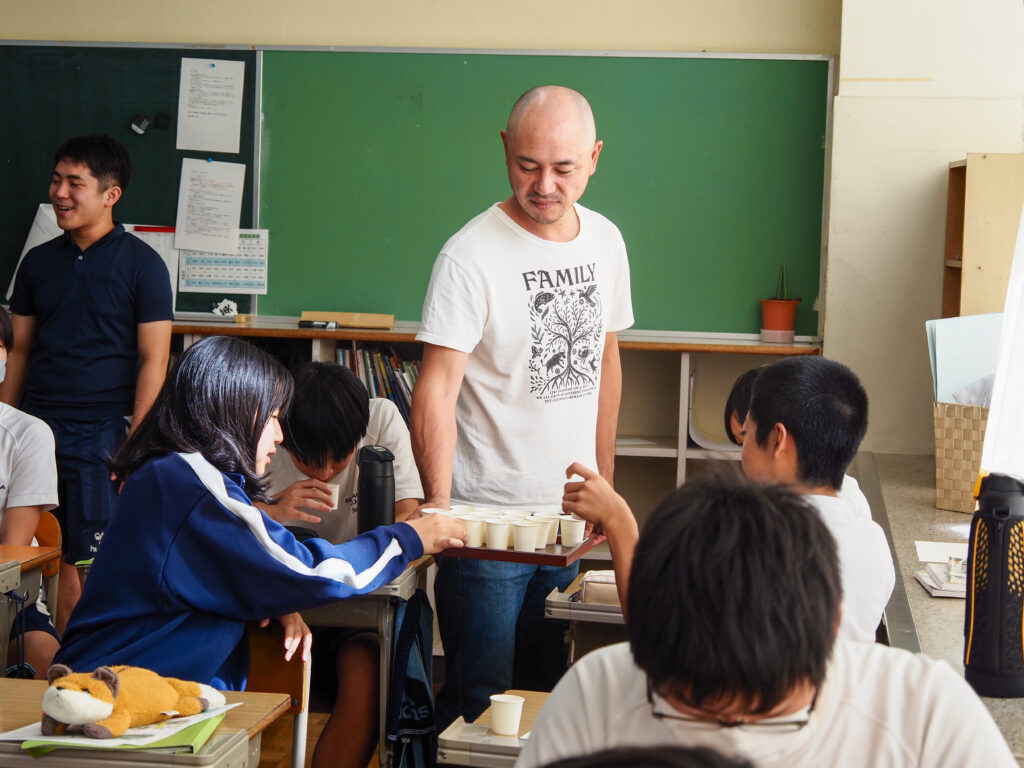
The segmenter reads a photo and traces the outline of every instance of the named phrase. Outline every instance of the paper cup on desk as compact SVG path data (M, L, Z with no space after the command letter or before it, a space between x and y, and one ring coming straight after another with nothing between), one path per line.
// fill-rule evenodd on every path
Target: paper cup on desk
M531 552L537 549L539 536L543 532L541 526L533 521L523 519L514 521L511 525L513 536L513 547L516 551Z
M499 549L503 550L508 548L510 525L509 521L500 519L491 519L486 522L486 547L492 549Z
M467 547L482 547L484 543L484 537L485 525L484 521L470 517L464 517L460 520L466 526L467 536L465 543Z
M490 696L491 706L491 717L492 721L491 730L495 735L518 737L523 706L525 699L520 696L509 694L494 694Z
M326 483L327 486L331 495L331 503L332 509L336 509L339 505L340 483Z
M575 518L570 515L560 516L561 540L563 546L575 547L582 543L585 531L586 521Z

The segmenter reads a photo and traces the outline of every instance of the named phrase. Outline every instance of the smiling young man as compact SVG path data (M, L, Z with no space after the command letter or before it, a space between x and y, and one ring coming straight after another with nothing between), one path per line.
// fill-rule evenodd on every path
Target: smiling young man
M19 268L11 302L14 340L0 399L46 421L55 436L65 560L69 564L94 557L117 498L105 463L126 435L126 416L137 425L155 399L166 375L173 315L171 285L167 269L157 253L113 220L113 210L127 186L133 169L126 148L108 135L70 138L56 150L48 195L63 235L28 252ZM62 631L82 589L75 567L61 568L57 628Z
M619 231L607 218L578 204L602 152L590 106L581 94L565 87L545 86L529 90L516 103L501 134L512 195L472 219L446 243L435 262L422 313L423 366L413 394L412 440L428 506L446 507L455 502L488 507L525 507L556 504L562 498L563 469L575 460L598 468L610 482L614 466L614 439L621 385L617 332L633 323L626 249ZM440 728L460 715L471 721L489 704L489 695L510 688L549 689L565 669L564 627L543 618L544 599L553 587L565 588L576 575L577 565L567 568L441 557L435 588L438 620L445 653L445 682L436 702Z

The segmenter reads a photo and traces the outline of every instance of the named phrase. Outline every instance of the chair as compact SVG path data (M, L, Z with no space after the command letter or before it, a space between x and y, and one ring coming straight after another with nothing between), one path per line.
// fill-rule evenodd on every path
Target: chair
M250 651L250 669L246 691L287 693L291 698L291 707L284 713L294 715L294 723L291 768L303 768L305 763L310 677L310 663L302 661L299 650L288 663L284 659L284 635L282 625L272 620L267 627L260 627L256 624L250 624L247 631Z
M35 534L35 538L40 546L62 548L62 535L58 520L52 512L47 510L41 513ZM41 574L45 582L46 602L47 608L51 616L56 617L58 594L58 576L62 557L58 557L42 567Z

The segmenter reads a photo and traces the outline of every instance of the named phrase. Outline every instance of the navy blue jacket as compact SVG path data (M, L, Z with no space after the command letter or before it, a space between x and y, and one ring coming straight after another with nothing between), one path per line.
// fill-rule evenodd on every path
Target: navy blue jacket
M68 627L56 659L76 671L90 671L99 665L128 664L146 667L164 675L207 683L222 689L243 689L249 671L245 622L281 615L368 592L397 578L409 562L422 556L422 543L413 528L403 523L379 528L337 546L318 538L299 543L291 533L250 503L239 484L241 477L221 473L198 454L171 454L149 462L129 477Z

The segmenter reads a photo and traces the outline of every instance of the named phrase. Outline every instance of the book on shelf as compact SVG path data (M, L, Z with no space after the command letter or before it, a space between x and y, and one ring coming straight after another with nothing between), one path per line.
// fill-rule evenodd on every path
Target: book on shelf
M395 403L408 426L411 413L412 390L419 372L419 360L402 360L393 346L386 351L357 346L354 340L349 347L338 346L337 355L337 362L350 368L363 382L371 398L386 398Z

